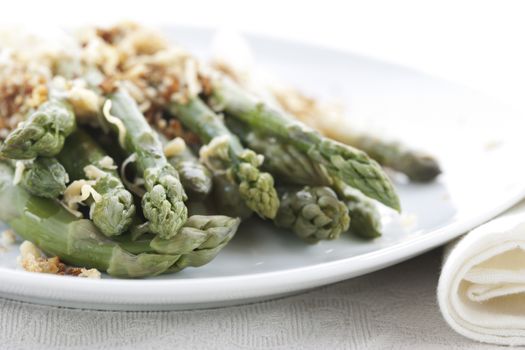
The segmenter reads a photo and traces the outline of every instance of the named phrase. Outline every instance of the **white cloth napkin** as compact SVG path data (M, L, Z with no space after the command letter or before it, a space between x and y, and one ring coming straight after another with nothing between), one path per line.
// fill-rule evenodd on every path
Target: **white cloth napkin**
M452 328L464 336L483 342L510 345L525 345L525 201L515 208L499 217L475 229L462 238L458 243L450 247L442 269L437 292L440 309L445 319Z

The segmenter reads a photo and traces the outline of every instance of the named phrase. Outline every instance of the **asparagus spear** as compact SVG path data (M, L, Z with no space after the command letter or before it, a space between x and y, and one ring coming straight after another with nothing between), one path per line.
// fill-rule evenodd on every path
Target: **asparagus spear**
M266 156L265 168L274 174L278 174L280 179L285 179L290 183L306 185L329 184L334 187L338 195L346 205L350 213L350 230L358 235L367 238L373 238L381 235L381 217L374 202L357 190L347 185L340 179L332 178L305 155L296 151L294 147L285 142L272 137L262 137L256 133L252 132L241 122L228 118L227 123L248 146Z
M125 128L125 136L124 147L128 153L136 155L138 171L144 177L146 193L142 196L142 207L144 216L148 220L151 232L159 235L163 238L170 238L177 234L187 218L187 209L184 202L187 198L176 170L168 162L163 152L162 145L157 135L151 128L140 111L135 101L125 92L121 90L111 95L110 100L112 104L111 110L114 116L120 120Z
M246 219L250 217L253 213L251 209L247 207L239 192L238 186L229 179L226 174L216 174L213 178L213 199L215 208L220 214Z
M261 154L265 157L263 168L273 174L277 175L280 180L289 183L304 185L310 185L329 186L332 182L331 178L324 168L299 151L288 142L285 142L272 136L262 135L251 131L246 124L232 118L226 118L226 123L229 128L250 148Z
M109 236L120 235L130 227L135 213L135 207L131 193L126 190L120 179L113 161L97 144L88 134L81 130L77 130L66 139L65 146L57 157L70 175L72 180L79 180L86 179L90 181L92 188L101 196L95 200L88 198L91 209L90 214L94 223L104 235Z
M264 159L251 150L243 148L237 137L228 130L222 119L207 107L201 100L195 98L185 103L173 102L169 107L171 112L178 117L185 126L200 136L203 142L209 144L201 149L201 155L208 159L207 165L215 172L226 171L231 178L238 186L240 194L247 206L263 218L274 218L279 205L279 200L274 185L273 177L268 173L261 172L259 169Z
M356 134L345 132L334 132L333 137L339 141L363 150L371 157L381 164L385 166L403 173L407 175L410 180L418 182L426 182L434 180L441 172L438 162L431 156L422 152L414 150L399 142L393 141L387 141L365 134Z
M56 201L33 196L19 186L13 185L12 170L4 163L0 163L0 220L8 224L21 236L25 239L33 242L47 254L53 256L59 256L61 260L75 266L93 267L106 272L111 275L121 277L141 277L157 275L166 272L179 259L179 255L167 255L143 253L135 255L128 252L112 241L103 236L97 229L90 220L76 218Z
M218 110L223 110L228 114L246 123L253 129L264 133L269 136L274 136L283 140L288 140L295 149L304 154L312 161L324 167L331 177L340 179L347 184L362 191L365 195L378 200L388 206L400 211L399 199L390 181L379 165L367 156L364 152L322 136L321 134L290 116L260 101L226 78L216 79L212 82L212 93L210 103Z
M204 166L187 146L182 138L177 138L165 143L164 152L169 163L173 166L180 176L180 180L185 190L198 196L205 196L211 191L212 185L212 177L210 171Z
M4 142L0 147L0 155L12 159L30 159L40 156L52 157L59 153L63 146L65 138L73 132L76 126L75 116L71 107L67 102L57 99L53 99L43 104L23 122L8 135Z
M125 235L113 238L122 248L129 252L134 254L147 253L154 253L172 255L176 255L180 257L170 268L167 272L176 272L190 266L197 267L204 265L211 261L226 244L232 239L236 232L240 223L240 219L219 215L194 215L189 218L176 236L169 239L163 239L158 236L144 236L137 240L133 240L130 235Z
M69 178L68 174L62 165L53 157L39 157L32 161L17 161L14 165L22 171L19 184L29 192L34 195L46 198L56 198L62 194L66 188L66 184L69 182Z
M131 240L129 235L115 237L111 240L103 236L89 220L76 218L55 201L32 196L28 192L12 183L13 171L4 163L0 163L0 219L9 225L22 237L33 242L49 255L58 256L66 263L76 266L93 267L117 277L144 277L179 271L188 266L198 267L210 262L235 234L241 220L219 215L212 216L194 215L188 219L176 237L166 240L156 236L152 239L135 241Z
M297 235L308 243L316 243L320 240L332 240L338 238L342 232L347 231L350 223L350 219L346 205L338 199L334 191L328 187L314 187L306 186L299 189L286 189L281 197L281 205L274 221L277 226L290 229Z
M381 236L381 216L376 206L372 201L357 190L345 184L341 181L338 180L333 184L339 196L348 208L351 220L350 223L350 231L355 234L364 238L375 238Z
M168 272L173 272L178 271L190 266L195 267L199 267L211 261L224 246L232 239L236 232L241 221L237 218L219 215L194 215L189 217L180 231L175 237L168 239L164 239L157 236L152 239L148 237L136 241L132 241L129 236L123 236L116 238L117 242L126 250L136 254L141 253L155 253L173 255L181 256L170 268Z

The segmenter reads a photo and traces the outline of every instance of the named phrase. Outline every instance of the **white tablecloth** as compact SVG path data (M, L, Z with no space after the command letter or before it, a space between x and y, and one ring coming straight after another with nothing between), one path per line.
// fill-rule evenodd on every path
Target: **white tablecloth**
M174 312L111 312L67 309L36 305L0 299L0 349L6 349L128 349L273 349L451 349L491 349L497 347L475 343L453 332L444 322L437 307L435 292L442 256L439 249L409 261L381 271L298 295L277 300L235 307L209 310Z

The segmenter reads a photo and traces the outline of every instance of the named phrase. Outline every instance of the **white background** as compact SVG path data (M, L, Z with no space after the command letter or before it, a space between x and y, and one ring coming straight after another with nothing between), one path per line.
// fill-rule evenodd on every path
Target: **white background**
M343 49L416 68L436 76L464 84L497 98L525 112L525 1L455 1L449 0L433 1L389 0L355 1L320 0L314 1L287 1L283 0L249 1L222 0L216 1L192 0L183 1L153 0L131 1L88 0L80 1L18 1L3 2L0 14L0 23L31 25L36 28L52 25L75 25L93 22L106 23L122 19L130 19L152 24L178 24L235 28L245 31L296 39Z

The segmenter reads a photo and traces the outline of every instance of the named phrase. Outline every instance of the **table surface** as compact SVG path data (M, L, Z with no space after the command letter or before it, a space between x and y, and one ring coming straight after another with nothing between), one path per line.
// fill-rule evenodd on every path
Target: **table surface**
M422 349L491 349L496 347L473 342L453 332L442 319L437 306L435 293L442 257L441 248L414 259L374 273L298 295L277 300L235 307L196 311L144 312L119 312L80 310L43 306L8 300L0 298L0 343L2 349L30 349L39 348L68 349L171 349L175 346L186 349L322 349Z

